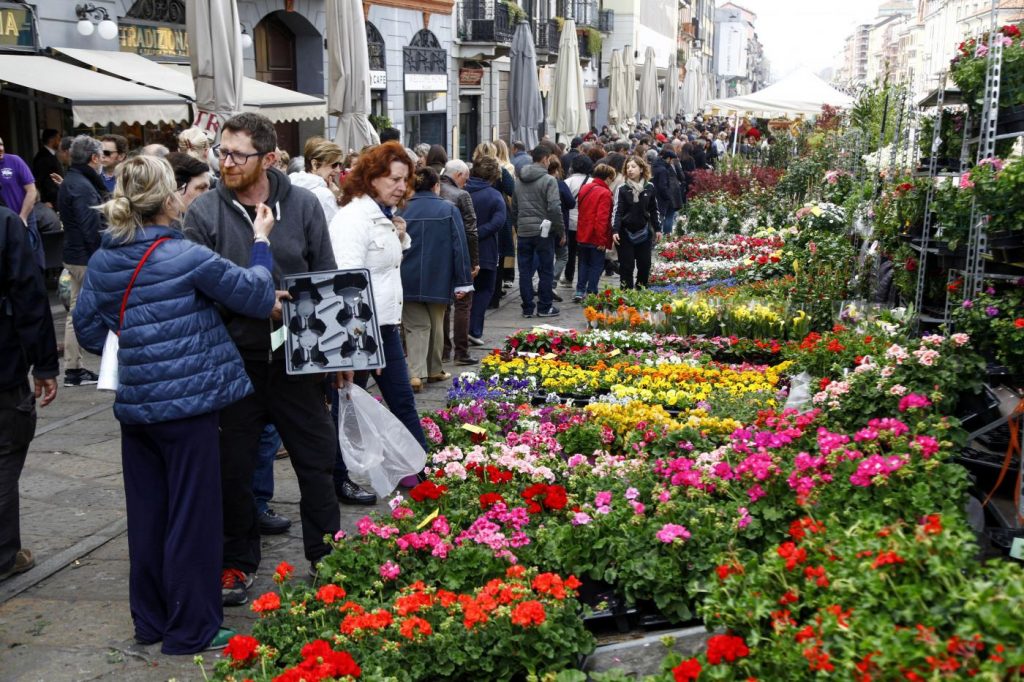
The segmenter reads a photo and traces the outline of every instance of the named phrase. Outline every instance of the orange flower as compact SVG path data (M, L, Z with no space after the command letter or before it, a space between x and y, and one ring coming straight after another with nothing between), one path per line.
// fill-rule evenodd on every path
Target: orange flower
M318 599L326 604L331 604L338 600L342 599L346 596L346 592L342 587L332 584L326 584L319 588L316 595L317 599Z
M256 599L251 606L252 611L259 613L274 611L280 608L281 604L280 598L278 594L273 592L268 592Z
M289 578L294 570L294 566L285 561L281 561L278 565L275 570L273 578L274 581L280 584Z
M544 623L546 619L546 613L543 605L539 601L529 600L520 603L515 606L512 611L511 618L512 623L525 628L534 625L540 625Z
M415 639L417 635L428 636L432 633L432 628L429 622L419 617L413 616L403 621L399 628L400 635L408 639Z

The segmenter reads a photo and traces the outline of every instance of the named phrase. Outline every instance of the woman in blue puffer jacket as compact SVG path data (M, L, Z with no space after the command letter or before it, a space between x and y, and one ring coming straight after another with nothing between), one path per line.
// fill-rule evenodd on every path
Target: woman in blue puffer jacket
M170 164L157 157L139 156L119 166L113 198L100 208L109 222L99 250L90 258L73 322L81 347L100 353L108 332L120 330L118 358L119 382L113 411L121 426L130 565L130 605L138 643L149 644L161 641L164 654L187 654L224 646L234 633L224 628L220 584L222 544L220 462L218 430L218 411L248 394L252 389L237 351L222 322L215 303L246 317L269 317L276 304L268 237L274 218L265 205L257 210L251 268L240 268L205 247L185 239L176 225L183 205ZM122 317L122 302L136 267L152 247L129 290Z

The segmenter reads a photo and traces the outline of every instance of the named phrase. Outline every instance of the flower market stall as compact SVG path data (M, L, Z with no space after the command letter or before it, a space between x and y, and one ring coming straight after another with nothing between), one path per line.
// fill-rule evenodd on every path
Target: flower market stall
M607 624L637 630L699 622L709 634L695 656L666 650L658 672L643 678L621 669L593 672L589 680L1020 679L1024 665L1024 574L1020 560L1019 428L1024 410L1024 258L1019 256L1022 161L988 154L951 182L921 175L914 167L878 179L864 169L863 157L890 143L867 102L860 101L841 127L831 113L776 144L788 154L754 167L735 160L698 175L674 237L659 244L649 290L606 289L584 299L578 329L543 326L519 330L472 372L455 379L444 408L421 415L430 446L426 481L392 496L387 512L364 516L351 536L339 532L311 581L283 562L276 570L277 590L256 599L254 632L234 639L212 674L220 680L539 680L584 682L584 661ZM943 326L928 324L915 300L921 267L943 275L924 279L924 302L948 307ZM967 44L954 72L969 108L975 95L965 70L988 55ZM984 261L978 271L939 258L963 244ZM995 36L1006 59L1021 46L1014 26ZM931 136L951 134L944 119L932 122ZM931 230L949 252L919 241ZM991 241L978 241L972 215ZM1000 457L981 468L978 452Z

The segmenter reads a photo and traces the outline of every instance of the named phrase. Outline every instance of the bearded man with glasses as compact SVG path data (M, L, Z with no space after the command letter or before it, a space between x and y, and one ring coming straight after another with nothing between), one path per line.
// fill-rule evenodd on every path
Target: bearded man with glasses
M288 296L287 291L277 291L278 301L269 319L256 319L223 312L225 324L240 354L255 391L220 412L221 478L224 533L222 596L225 605L243 605L261 560L259 516L252 486L261 434L267 424L274 424L287 449L301 489L300 512L305 554L312 570L331 548L322 541L325 535L333 536L340 528L340 512L334 492L333 471L338 437L324 402L321 376L316 374L292 376L286 375L283 346L273 350L270 335L282 326L280 299ZM219 161L221 179L216 188L196 198L184 218L185 235L239 265L247 265L255 236L253 227L258 206L267 205L276 219L271 246L274 280L279 282L284 275L336 269L336 265L324 215L317 198L308 190L292 185L287 175L275 168L277 137L272 122L261 114L241 113L223 123L221 142L213 150Z

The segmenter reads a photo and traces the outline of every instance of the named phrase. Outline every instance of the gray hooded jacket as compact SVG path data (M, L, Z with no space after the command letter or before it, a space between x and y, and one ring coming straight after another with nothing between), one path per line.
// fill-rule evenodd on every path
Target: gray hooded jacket
M564 232L560 195L556 178L548 173L546 168L536 163L532 163L522 167L518 174L511 210L513 224L517 227L517 236L526 238L540 236L540 223L545 219L551 220L552 225L549 235L559 242Z
M277 220L270 237L273 260L273 279L280 288L283 275L334 270L336 263L323 211L316 197L308 190L293 185L285 174L273 168L267 171L270 187L267 204ZM198 197L191 205L183 219L183 229L187 238L206 246L220 255L243 267L248 267L254 235L252 220L233 192L221 181L216 188ZM235 315L222 308L225 324L243 359L270 361L270 333L280 324L272 324L269 319L256 319ZM283 357L283 346L272 355Z

